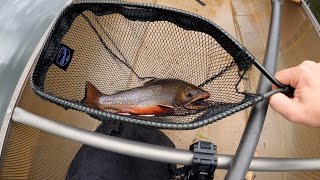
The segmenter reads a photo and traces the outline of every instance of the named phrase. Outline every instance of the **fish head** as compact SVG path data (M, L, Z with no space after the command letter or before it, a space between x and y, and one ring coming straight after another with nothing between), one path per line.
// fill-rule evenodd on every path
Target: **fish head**
M180 95L180 103L178 104L182 105L189 104L195 101L202 100L204 100L210 97L210 93L196 86L192 85L193 86L189 86L182 91Z

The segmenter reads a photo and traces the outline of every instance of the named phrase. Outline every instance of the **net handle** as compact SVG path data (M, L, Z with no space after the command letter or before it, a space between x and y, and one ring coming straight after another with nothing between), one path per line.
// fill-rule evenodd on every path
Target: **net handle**
M264 94L263 93L263 97L264 99L269 97L277 93L286 93L287 89L285 88L279 88L275 89L271 91Z
M281 89L282 90L278 92L281 92L290 97L293 97L294 92L294 88L289 85L285 85L281 83L276 79L275 78L267 69L254 59L253 63L264 75L265 76L275 85Z

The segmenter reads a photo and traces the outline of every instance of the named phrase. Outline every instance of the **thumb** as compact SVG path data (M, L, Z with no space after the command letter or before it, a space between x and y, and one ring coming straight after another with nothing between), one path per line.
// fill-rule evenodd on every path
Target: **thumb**
M299 113L297 110L299 109L297 106L296 102L293 101L293 99L291 99L282 93L278 93L273 95L272 95L269 102L271 107L281 115L285 118L291 121L295 121L295 118L298 117Z

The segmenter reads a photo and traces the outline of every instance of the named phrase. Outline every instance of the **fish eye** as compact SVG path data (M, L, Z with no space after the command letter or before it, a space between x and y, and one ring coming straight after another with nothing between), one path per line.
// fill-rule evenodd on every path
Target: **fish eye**
M194 91L188 91L187 97L188 96L190 98L191 98L197 93Z

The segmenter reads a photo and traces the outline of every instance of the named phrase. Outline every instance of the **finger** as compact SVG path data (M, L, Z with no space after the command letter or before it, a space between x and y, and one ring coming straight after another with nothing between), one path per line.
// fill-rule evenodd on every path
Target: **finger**
M275 78L280 82L285 85L289 85L295 88L297 85L299 81L301 74L299 71L298 67L292 67L294 68L289 68L278 72L275 74Z
M295 117L298 117L299 113L297 110L297 104L293 101L294 100L287 97L287 96L281 93L277 93L270 97L270 101L269 102L271 107L281 115L285 118L291 121L296 121Z
M290 0L296 3L301 3L301 0Z

